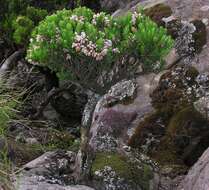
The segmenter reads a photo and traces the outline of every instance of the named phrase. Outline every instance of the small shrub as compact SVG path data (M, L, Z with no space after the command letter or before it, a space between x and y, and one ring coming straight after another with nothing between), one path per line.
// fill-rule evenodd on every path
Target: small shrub
M72 80L78 82L85 87L95 90L98 93L102 93L114 83L123 78L127 78L133 75L139 65L129 63L129 58L134 57L140 60L145 71L156 71L160 69L162 65L162 59L169 51L173 44L172 39L166 35L166 29L160 28L147 17L138 13L131 14L118 18L113 18L109 15L102 12L96 14L89 9L82 7L72 10L74 11L66 10L58 11L54 14L46 17L32 33L31 42L27 54L27 58L29 62L47 67L56 72L60 79Z

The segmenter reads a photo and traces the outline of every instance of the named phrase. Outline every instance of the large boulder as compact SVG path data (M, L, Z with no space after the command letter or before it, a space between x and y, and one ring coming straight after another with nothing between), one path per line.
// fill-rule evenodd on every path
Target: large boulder
M141 75L135 80L125 80L118 83L111 88L108 93L101 97L96 106L94 112L89 134L89 139L85 150L87 151L86 157L91 157L89 162L91 166L89 171L92 178L91 183L94 188L98 190L128 190L155 189L159 182L159 175L157 172L157 168L154 163L148 158L142 154L137 155L127 146L128 140L134 130L138 121L143 119L145 115L153 111L153 109L149 95L156 86L160 76L153 74Z
M68 151L63 151L59 150L61 151L48 152L44 154L38 158L24 165L23 170L15 177L14 186L16 190L94 190L91 188L86 186L74 185L75 181L74 171L76 164L76 153Z
M185 178L182 182L177 189L180 190L208 190L209 188L209 175L208 177L209 169L209 149L207 149L197 162L190 170L186 177Z
M204 151L209 145L208 136L209 138L209 124L206 118L202 116L199 112L194 109L193 102L199 99L199 83L196 81L198 74L197 70L192 67L176 67L162 75L158 86L151 95L152 100L152 104L156 109L154 113L147 115L143 121L139 122L138 126L135 130L134 135L130 138L129 143L130 147L139 148L153 158L163 165L175 164L181 166L181 167L193 165Z
M160 77L153 74L139 76L136 81L128 80L130 81L123 81L118 83L111 88L109 92L102 97L97 104L93 115L92 124L90 130L90 136L89 145L94 151L101 150L108 151L112 151L124 146L127 144L129 137L133 132L136 125L137 121L141 120L145 115L153 111L153 108L151 104L151 99L149 95L155 87Z
M138 2L142 0L128 0L130 1L124 0L119 1L117 0L100 0L100 3L101 9L109 12L113 12L119 9L121 9L127 6L127 5L131 6L128 4L136 4L134 3Z

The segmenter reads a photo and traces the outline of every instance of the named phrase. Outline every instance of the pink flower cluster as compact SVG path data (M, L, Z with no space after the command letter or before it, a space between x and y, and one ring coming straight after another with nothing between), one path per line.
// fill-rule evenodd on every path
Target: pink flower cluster
M85 19L83 16L73 15L71 15L70 19L76 21L76 22L80 22L83 23Z
M104 23L106 26L110 24L110 20L107 15L106 17L104 13L96 13L98 14L94 14L93 17L92 23L93 25L97 25L97 20L100 18L102 18L104 22Z
M104 41L104 45L101 51L99 53L97 50L97 45L88 39L86 34L85 32L81 32L81 34L76 33L74 41L72 45L72 48L76 48L74 49L78 52L81 52L85 55L89 57L93 57L94 58L98 61L102 60L106 55L107 55L108 51L112 49L112 41L107 39ZM118 52L117 48L115 48L113 52Z
M132 15L132 24L135 25L137 20L137 18L139 18L143 15L140 13L134 12Z

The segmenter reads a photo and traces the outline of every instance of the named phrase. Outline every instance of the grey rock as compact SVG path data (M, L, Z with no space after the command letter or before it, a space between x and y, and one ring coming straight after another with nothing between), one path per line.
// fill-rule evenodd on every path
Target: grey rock
M148 113L152 112L153 110L151 103L151 99L149 95L156 86L158 82L161 75L150 74L140 76L134 81L131 80L127 81L123 81L118 83L111 88L108 93L103 96L98 102L94 111L91 128L90 129L90 136L89 143L90 147L94 150L112 151L118 149L120 149L126 145L130 136L133 134L134 130L141 119Z
M209 6L207 5L203 6L199 9L204 12L206 11L209 11Z
M48 152L44 154L38 158L28 163L24 166L23 165L24 170L19 174L15 177L15 179L14 186L19 190L24 190L29 189L33 190L44 189L42 190L49 189L61 189L65 190L69 189L64 187L69 185L74 184L75 180L73 173L75 168L76 154L73 152L67 151L63 151L59 150L61 151Z
M206 73L199 74L196 80L197 81L199 85L198 92L199 99L195 102L193 103L194 107L204 118L208 119L209 117L209 74L208 72L204 72Z
M115 104L119 104L123 102L123 101L127 101L135 98L137 88L136 83L136 82L131 80L127 81L126 80L121 82L120 82L116 84L109 90L107 94L106 94L99 100L95 109L97 113L100 109L100 108L107 107L111 107L115 105Z
M25 140L27 144L34 145L35 144L39 144L38 140L35 138L26 138Z
M179 59L179 54L178 54L176 49L174 47L170 52L165 58L165 68L168 69L172 67Z
M207 97L201 97L198 101L194 102L194 106L196 110L200 113L201 113L202 116L207 119L209 118L209 97L205 96Z
M69 89L52 98L51 103L52 106L56 111L58 113L62 116L68 118L72 119L71 120L79 122L81 120L83 111L86 103L87 103L87 96L85 92L76 85L74 84L70 84L71 86ZM63 86L64 88L65 84L64 84L60 86L62 87Z
M177 189L180 190L208 190L209 188L209 175L208 177L209 169L209 149L207 149L200 158L190 170L186 177L178 187Z
M134 12L138 10L138 8L144 7L142 8L146 9L156 6L158 4L166 3L168 1L166 0L137 0L130 2L126 3L126 5L124 6L120 6L120 8L113 13L113 16L116 17L123 15L124 15L128 12L130 12L128 11Z
M18 185L17 186L15 190L93 190L95 189L85 186L81 185L65 186L56 184L52 184L44 182L37 182L37 179L39 178L33 177L27 177L26 179L25 177L25 182L24 184L22 183Z
M119 1L117 0L100 0L100 4L102 9L105 10L109 12L113 12L117 10L125 7L130 1L124 0Z
M82 120L82 126L85 127L89 127L91 123L92 115L96 105L99 99L99 95L93 94L93 93L88 96L91 96L88 101L85 106L83 113Z

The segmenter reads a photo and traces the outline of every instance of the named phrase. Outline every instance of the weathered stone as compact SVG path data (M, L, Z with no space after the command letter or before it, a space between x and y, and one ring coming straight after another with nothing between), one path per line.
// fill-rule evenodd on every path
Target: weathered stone
M190 22L195 26L196 29L194 33L193 34L194 44L194 48L196 53L200 53L202 51L203 47L207 42L207 36L206 25L200 20L197 19Z
M52 98L51 104L56 111L61 115L64 117L70 118L72 120L79 121L77 122L81 121L82 115L85 105L87 102L87 95L80 89L76 86L77 85L72 84L72 87L68 90Z
M128 0L130 1L124 0L119 1L117 0L100 0L101 9L109 12L113 12L117 10L125 7L126 5L132 1L134 0Z
M149 96L150 93L153 89L159 79L153 74L141 76L134 82L132 81L123 81L113 86L109 92L101 98L96 107L93 116L92 124L90 130L90 137L89 144L95 151L98 150L112 151L126 144L130 135L134 130L136 126L135 120L139 120L143 118L147 113L152 112L151 100Z
M198 100L199 96L199 84L196 79L198 75L198 71L192 67L176 67L162 75L161 79L158 86L151 95L153 106L157 109L154 113L147 115L143 121L139 123L139 124L135 131L134 135L130 139L128 144L132 147L139 148L152 157L159 161L160 164L164 164L175 163L184 166L184 164L191 166L199 157L205 149L209 145L207 140L209 129L207 120L199 113L194 109L193 104L194 101Z
M146 8L145 9L144 11L145 15L149 16L152 20L160 26L163 26L164 24L163 18L171 17L172 13L171 7L165 4L161 3L160 3Z
M196 101L194 103L194 108L206 119L208 119L209 115L209 73L207 72L206 72L199 75L198 76L196 80L198 83L200 87L199 88L199 96L200 98Z
M127 2L129 3L125 5L127 6L121 6L120 9L119 9L113 13L113 16L116 17L123 15L124 15L129 11L134 12L138 10L138 9L142 7L146 10L147 9L152 9L150 8L155 7L159 5L160 4L165 4L167 0L138 0L131 2ZM158 14L157 12L156 14ZM167 13L166 14L167 16Z
M82 121L82 126L85 127L90 127L91 123L92 115L96 105L99 99L99 95L94 94L92 93L89 98L88 102L86 104L83 112Z
M22 143L24 147L24 145L30 145L34 144L40 146L49 146L53 145L54 148L59 149L69 149L73 148L74 144L76 141L76 137L67 131L61 131L53 129L51 129L56 127L53 122L47 121L46 121L43 126L43 122L37 122L29 121L26 123L22 124L15 122L11 122L9 125L9 135L15 139L18 143ZM53 127L51 128L48 127Z
M196 110L200 113L201 113L201 115L207 119L209 118L209 97L203 97L198 100L199 101L194 102L194 106Z
M177 189L180 190L208 190L209 188L209 175L208 177L209 170L209 166L208 162L209 156L209 149L207 149L197 162L190 170L186 177L185 178L182 182Z
M80 185L65 186L56 184L53 184L45 182L39 182L37 181L42 179L38 179L31 177L26 177L25 179L25 183L23 184L17 185L16 189L14 190L93 190L95 189L86 186Z
M73 175L76 158L76 154L74 152L66 151L56 151L52 152L48 152L44 154L38 158L24 165L24 170L20 171L22 172L16 176L14 184L17 189L20 190L24 190L29 189L33 190L40 189L58 189L69 190L73 189L73 187L67 186L75 183L75 179ZM76 189L76 185L74 188Z
M172 67L173 65L174 67L175 62L176 64L179 59L179 56L175 48L173 48L170 52L165 58L165 68L168 69Z

